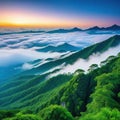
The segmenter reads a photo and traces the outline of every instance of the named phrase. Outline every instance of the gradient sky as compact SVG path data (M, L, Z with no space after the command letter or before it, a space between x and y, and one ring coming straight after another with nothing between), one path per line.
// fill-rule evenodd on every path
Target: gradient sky
M100 26L108 26L114 24L119 24L120 26L120 0L0 0L0 26L24 26L43 27L75 27L75 26L84 28L97 25Z

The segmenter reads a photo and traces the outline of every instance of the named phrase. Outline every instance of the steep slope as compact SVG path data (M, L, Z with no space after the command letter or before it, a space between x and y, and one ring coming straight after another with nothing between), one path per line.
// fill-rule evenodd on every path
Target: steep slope
M31 79L28 75L28 79L25 79L25 77L20 77L15 80L17 81L12 81L12 82L5 85L1 87L1 89L0 96L1 94L0 103L0 108L4 109L13 108L19 108L28 107L28 104L34 107L35 107L37 103L41 104L45 102L50 99L53 95L55 95L62 85L66 83L71 77L71 75L61 75L54 77L50 79L48 78L47 80L46 75L39 75L37 76L31 76ZM46 81L43 80L46 79ZM40 101L37 100L39 99Z
M90 115L91 113L95 115L95 113L99 112L101 109L107 107L112 109L115 108L119 110L120 110L120 96L119 98L120 90L119 86L120 84L120 80L119 82L120 76L120 65L119 67L120 61L120 55L119 55L111 60L109 59L106 60L106 65L101 66L101 67L91 71L91 72L87 74L81 73L77 74L79 75L74 75L72 79L62 88L61 89L58 94L54 97L47 103L42 106L39 106L37 110L38 111L43 108L52 104L56 104L61 105L66 108L71 112L73 116L79 116L80 114L80 112L86 112L84 113L87 117L88 112Z
M86 105L87 109L83 114L82 112L82 117L80 117L80 120L86 120L90 119L91 120L95 120L99 118L99 120L103 119L106 120L113 120L111 119L119 120L120 118L120 87L119 89L120 83L120 55L119 53L118 58L113 59L109 64L105 65L102 69L107 71L108 68L108 72L104 72L97 76L96 76L95 80L96 84L94 92L90 95L91 100L87 106Z
M32 110L36 110L37 113L36 116L39 115L38 118L44 118L46 119L48 115L50 116L50 120L56 116L59 116L61 114L66 114L64 117L64 115L60 116L66 119L67 114L70 120L69 115L73 119L71 120L75 119L70 115L71 112L74 117L76 117L81 120L95 120L99 118L100 119L111 120L114 118L115 120L119 120L120 118L119 112L120 108L120 87L119 89L120 83L119 79L120 77L120 65L119 67L120 61L120 53L115 57L109 57L105 62L107 63L98 68L97 68L86 74L83 73L83 71L78 71L74 74L72 79L64 84L65 85L59 86L61 81L59 81L59 84L55 90L56 91L49 91L49 93L45 94L44 98L42 99L38 97L35 100L33 95L32 97L32 101L29 101L30 97L29 96L28 103L29 104L26 104L24 102L26 98L25 97L23 101L16 102L16 107L21 108L22 107L21 112L20 116L29 115L27 114L32 115L33 113L32 111L28 111L32 108ZM55 82L55 87L56 85L56 80L59 80L55 78L54 77L53 81L47 81L45 84L44 82L42 86L44 89L40 92L43 92L47 90L51 90L54 86L52 82ZM5 114L1 116L0 117L10 117L10 119L15 116L17 117L16 113L20 111L17 110L15 111L2 111L0 112ZM23 111L22 110L26 110L25 109L27 105L27 112ZM20 107L21 104L23 103L25 104ZM35 92L39 92L41 91L37 91ZM15 103L11 104L14 105ZM62 77L61 80L63 79ZM60 108L59 110L57 109ZM65 113L63 112L66 111ZM69 111L70 113L67 112Z

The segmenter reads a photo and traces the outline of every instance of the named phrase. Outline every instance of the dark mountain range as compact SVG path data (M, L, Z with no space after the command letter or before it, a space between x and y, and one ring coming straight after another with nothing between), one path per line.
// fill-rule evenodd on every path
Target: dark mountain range
M75 32L90 31L99 31L97 30L103 31L101 30L106 31L120 31L120 26L115 24L109 27L101 27L95 26L87 29L83 29L85 30L76 27L71 29L59 29L47 31L39 30L38 31L36 30L23 31L17 32L1 32L0 35L4 35L15 34L30 33L39 33L37 34L42 33L66 33Z
M82 31L82 29L75 27L76 28L68 29L59 29L46 32L48 33L63 33L76 32Z
M27 31L23 31L17 32L1 32L0 35L6 35L13 34L17 34L30 33L41 33L46 31L42 31L38 30L38 31L31 30Z
M98 30L104 30L106 28L101 28L97 26L93 26L95 27L92 27L84 30L87 31L92 31L90 30L94 31L95 29L95 31Z
M116 31L120 30L120 26L119 26L115 24L109 27L101 27L95 26L87 29L84 31L90 31L93 30L91 31L101 30L108 31L106 30L111 31Z
M104 29L109 30L115 30L113 31L117 30L120 30L120 26L119 26L115 24L113 25Z
M84 30L76 27L71 29L58 29L49 31L46 33L64 33L75 32L88 31L99 31L97 30L103 31L101 30L106 31L119 31L120 30L120 26L115 24L109 27L100 27L96 26L86 29L84 29Z

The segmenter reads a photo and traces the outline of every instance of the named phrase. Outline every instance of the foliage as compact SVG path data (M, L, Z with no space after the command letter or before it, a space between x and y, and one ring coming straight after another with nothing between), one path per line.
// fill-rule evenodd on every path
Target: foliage
M10 83L4 86L0 87L0 109L11 108L20 108L22 112L16 111L0 111L0 120L6 119L7 120L41 120L41 118L44 120L73 120L72 115L76 117L81 115L80 120L120 120L120 86L120 52L117 57L111 56L107 59L101 63L100 69L96 64L90 65L89 73L85 74L83 70L80 69L76 71L74 75L70 74L66 75L60 75L45 80L46 75L38 75L30 77L30 76L25 78L20 77L19 80L15 79ZM118 35L99 44L94 45L89 47L66 58L62 59L62 63L65 60L71 63L79 57L86 58L91 54L95 52L107 50L110 46L114 46L118 44L119 39ZM58 60L56 64L60 63L61 60ZM101 46L104 47L104 49L101 49ZM32 113L38 114L39 112L38 116ZM69 60L68 58L74 58ZM29 109L31 111L25 111Z
M91 101L87 106L87 111L83 113L82 112L82 116L80 120L113 120L119 120L120 118L120 98L119 96L120 92L120 87L119 89L120 83L120 58L119 56L115 58L110 60L109 63L102 67L99 71L104 70L102 69L108 68L108 73L103 73L99 75L97 75L95 79L97 83L96 88L95 86L95 90L90 96L92 100ZM111 65L111 66L108 65L112 64ZM111 67L111 71L110 69Z
M21 112L17 113L15 117L3 119L6 120L43 120L41 118L36 115L32 114L23 114Z
M91 113L87 114L79 119L82 120L120 120L120 111L117 109L111 109L106 107L104 108L103 108L99 111L101 112L95 113Z
M73 120L73 118L70 112L69 112L64 108L61 106L56 105L52 105L48 107L43 109L44 110L41 110L39 114L43 119L44 120Z
M0 120L4 119L2 118L12 117L16 115L17 112L18 114L18 110L0 110Z

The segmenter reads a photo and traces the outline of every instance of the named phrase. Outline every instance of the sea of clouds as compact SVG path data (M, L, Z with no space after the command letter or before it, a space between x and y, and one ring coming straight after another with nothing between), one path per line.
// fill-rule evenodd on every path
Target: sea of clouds
M112 36L116 34L115 33L103 34L90 34L86 32L75 32L71 33L60 33L62 34L57 33L53 34L45 33L26 33L16 34L0 35L0 66L5 66L9 65L25 63L31 61L38 59L57 58L66 53L60 53L56 52L50 53L52 52L38 52L37 53L36 48L41 48L50 45L55 45L55 46L66 42L72 45L84 48L95 43L100 42L107 39ZM11 32L10 29L9 32Z

